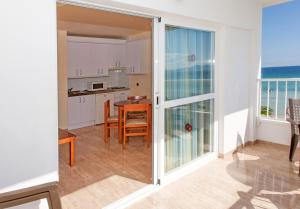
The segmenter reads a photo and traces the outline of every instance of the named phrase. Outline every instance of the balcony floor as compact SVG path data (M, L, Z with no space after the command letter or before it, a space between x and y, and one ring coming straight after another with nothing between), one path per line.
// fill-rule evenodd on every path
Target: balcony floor
M227 155L224 159L218 159L189 175L184 177L177 181L164 187L157 192L145 198L129 207L131 209L146 209L150 208L163 209L194 209L198 208L209 209L274 209L272 208L300 209L300 177L298 177L299 161L292 163L288 162L288 153L289 151L287 146L259 142L254 145L246 147L231 155ZM294 159L299 159L299 149Z

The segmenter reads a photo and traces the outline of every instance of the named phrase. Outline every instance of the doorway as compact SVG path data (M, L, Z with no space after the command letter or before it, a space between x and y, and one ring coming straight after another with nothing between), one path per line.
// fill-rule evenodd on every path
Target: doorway
M150 175L150 181L146 182L137 179L133 179L140 181L137 188L130 190L130 185L121 183L112 188L119 190L116 193L120 194L121 189L117 186L121 185L126 189L126 193L110 199L106 202L109 204L121 198L140 190L148 185L164 184L170 180L180 177L183 173L187 173L196 168L203 162L215 158L217 150L216 118L215 113L216 105L215 82L215 30L204 30L196 26L186 27L186 21L180 26L176 26L178 23L170 21L169 23L161 22L161 18L145 18L151 26L148 34L151 34L150 44L151 48L150 53L151 73L151 77L144 77L144 82L150 82L150 97L152 101L153 126L152 137L152 145L150 151L150 158L139 161L145 163L151 159L151 163L147 165L147 169L133 160L139 153L135 153L121 163L122 168L130 168L128 162L135 162L131 165L138 170L133 170L135 177L139 168L143 172L148 169ZM87 138L90 133L99 133L100 126L94 126L90 130L78 129L79 133L86 134ZM141 87L142 82L137 82L137 79L143 76L137 73L132 79L133 83L135 87ZM88 191L84 189L77 193L78 197L85 197L81 192ZM108 182L118 182L118 180L107 177ZM111 189L113 184L107 182L106 187ZM123 177L130 177L125 175L123 170L119 175ZM104 149L114 150L114 145ZM112 155L118 160L121 156ZM98 189L99 194L106 190ZM123 38L121 37L106 37L103 38ZM96 144L91 143L92 150ZM72 36L79 36L73 32ZM131 180L125 180L126 183L131 182ZM116 14L123 15L125 20L126 14ZM97 185L91 184L94 189ZM117 135L117 133L112 133L112 136ZM122 154L121 160L126 155ZM113 164L116 162L111 162L107 164ZM97 9L97 13L102 11ZM119 147L116 142L115 147ZM88 201L83 199L81 202ZM108 195L112 194L105 192Z
M59 146L59 174L60 178L59 191L64 208L101 208L140 190L152 184L156 184L154 151L155 138L154 133L150 133L150 146L140 137L129 137L125 150L120 142L120 128L111 129L108 136L104 130L105 116L105 102L110 101L109 109L111 117L119 114L119 103L127 100L132 96L145 96L148 100L153 101L153 89L152 44L153 40L152 27L153 18L142 17L67 4L57 3L58 45L59 115L59 129L65 129L78 137L75 146L75 162L73 167L68 165L69 149L64 145ZM155 118L155 111L152 104L153 119Z

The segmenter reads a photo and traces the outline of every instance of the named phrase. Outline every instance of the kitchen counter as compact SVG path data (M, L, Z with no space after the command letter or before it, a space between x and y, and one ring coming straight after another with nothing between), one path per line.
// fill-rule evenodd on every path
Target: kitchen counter
M99 94L108 93L123 91L130 90L129 88L121 88L117 89L110 89L95 91L74 91L70 93L68 93L68 97L82 96L85 95Z

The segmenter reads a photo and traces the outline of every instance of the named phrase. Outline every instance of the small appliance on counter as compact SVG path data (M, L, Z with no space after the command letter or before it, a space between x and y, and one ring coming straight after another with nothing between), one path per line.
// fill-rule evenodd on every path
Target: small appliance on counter
M88 82L87 85L87 90L90 91L106 90L107 88L107 83L105 82L94 81L92 82Z

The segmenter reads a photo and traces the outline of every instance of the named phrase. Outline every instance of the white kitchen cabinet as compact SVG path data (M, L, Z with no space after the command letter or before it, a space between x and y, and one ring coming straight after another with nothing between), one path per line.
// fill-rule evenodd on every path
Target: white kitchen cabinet
M91 67L90 57L91 53L90 49L90 45L89 43L75 42L68 42L68 77L70 78L85 77L90 77L94 75L95 74L95 70Z
M82 98L81 96L78 96L74 97L68 97L68 125L70 130L70 127L76 124L79 124L81 120L81 116L80 112L81 108L81 102Z
M78 78L91 77L108 76L108 71L110 68L121 67L126 67L127 59L125 51L125 40L102 39L82 37L72 37L72 36L68 38L68 78ZM138 68L136 64L134 64L135 68ZM136 59L132 58L133 62ZM135 54L133 57L137 55Z
M96 114L95 109L96 111L95 102L95 95L86 95L81 97L83 98L81 109L81 122L84 123L95 122Z
M111 60L109 53L108 53L110 45L108 44L100 44L95 43L91 44L91 56L90 56L92 68L93 68L95 72L95 76L108 76L108 70L110 63L110 58Z
M96 111L95 102L95 95L83 95L85 96L68 97L68 129L74 129L88 126L93 125L95 124L95 120L96 114L95 109Z
M145 68L147 67L146 64L146 40L140 39L142 40L136 40L127 42L126 47L126 55L127 63L126 65L128 70L127 71L128 74L145 74L147 69Z
M108 59L107 59L109 63L109 68L121 67L125 67L126 66L125 49L125 45L123 44L111 44L110 43L109 48L107 51L109 55Z
M124 67L126 66L125 49L125 45L123 44L114 44L116 45L111 45L112 49L113 66L116 67Z
M106 93L102 94L97 94L96 97L96 124L100 124L104 123L104 103L108 100L110 100L110 109L112 114L113 112L113 94L111 93Z

